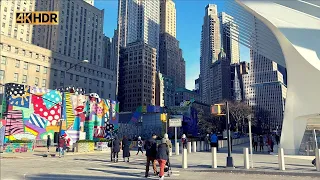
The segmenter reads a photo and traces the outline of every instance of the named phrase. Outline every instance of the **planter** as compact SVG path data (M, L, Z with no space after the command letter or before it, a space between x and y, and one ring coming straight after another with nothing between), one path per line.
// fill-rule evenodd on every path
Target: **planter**
M97 150L100 151L110 151L111 150L109 146L108 148L108 142L97 142Z
M8 143L4 144L3 148L3 152L10 153L18 153L29 152L33 152L34 148L33 143Z
M81 143L76 143L75 146L75 152L90 152L94 151L94 142L79 142Z

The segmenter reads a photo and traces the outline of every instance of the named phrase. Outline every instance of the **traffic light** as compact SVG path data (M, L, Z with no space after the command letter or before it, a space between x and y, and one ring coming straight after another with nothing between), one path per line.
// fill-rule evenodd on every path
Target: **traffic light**
M222 116L223 115L227 115L223 112L222 107L223 106L225 105L222 104L213 104L215 105L211 105L211 113L214 115Z

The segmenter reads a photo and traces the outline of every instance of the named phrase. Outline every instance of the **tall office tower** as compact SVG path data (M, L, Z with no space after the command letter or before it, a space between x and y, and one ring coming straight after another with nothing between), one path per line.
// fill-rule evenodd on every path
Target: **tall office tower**
M156 60L156 49L147 44L143 42L137 42L128 44L126 48L120 48L119 69L119 94L118 99L120 102L120 111L134 111L138 106L145 105L155 105L156 94L155 90L156 86L156 66L155 68Z
M167 77L173 80L173 92L175 89L180 87L183 88L185 87L185 62L182 56L182 51L179 46L179 42L176 38L176 14L175 3L171 0L162 0L160 7L160 27L161 27L159 39L160 43L159 44L159 61L158 59L159 64L160 72Z
M211 75L210 77L210 81L209 81L212 85L210 88L210 95L209 99L208 104L212 104L221 103L222 100L225 100L232 99L231 82L230 64L230 60L228 59L227 58L226 54L222 48L218 56L218 60L212 63L210 70Z
M212 86L210 76L211 78L210 70L211 64L218 59L218 55L220 51L221 46L220 37L220 23L218 18L217 5L211 4L210 4L206 6L205 11L204 21L202 27L201 38L201 42L200 73L201 83L202 81L201 98L204 103L209 103L211 101L210 96L211 96L210 92L211 86Z
M240 59L239 39L239 34L238 25L234 23L233 18L233 17L229 15L224 12L220 12L222 13L219 13L220 26L221 40L222 46L224 49L227 56L228 57L226 58L231 60L231 64L239 63Z
M127 43L128 27L128 4L130 0L119 0L118 3L118 28L117 26L118 34L118 41L119 47L126 47Z
M284 83L284 77L282 73L278 70L278 64L252 50L251 51L251 73L243 75L244 91L245 98L246 102L256 110L268 114L260 114L269 117L264 122L265 128L269 130L282 129L282 124L284 113L284 109L287 89Z
M108 37L104 35L103 40L103 67L111 70L114 70L115 64L111 56L112 44L112 43L109 37Z
M162 0L160 6L160 33L167 33L172 36L176 38L176 13L175 2L174 4L173 0Z
M59 53L79 60L88 59L93 65L103 66L103 25L104 10L100 10L85 1L73 0L68 1L54 0L49 0L45 1L36 1L36 6L35 10L40 11L59 11L59 26L34 26L32 39L32 43Z
M144 0L119 0L119 7L118 22L119 38L119 42L120 46L125 47L130 43L134 42L139 41L146 43L152 47L158 49L159 43L160 21L160 0L154 0L150 1Z

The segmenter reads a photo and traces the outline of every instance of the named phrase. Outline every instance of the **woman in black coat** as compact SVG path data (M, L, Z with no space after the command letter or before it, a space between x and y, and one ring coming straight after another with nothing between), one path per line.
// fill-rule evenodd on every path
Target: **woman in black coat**
M123 159L125 163L125 159L128 158L127 161L128 162L129 162L130 152L130 143L127 138L128 137L124 136L122 142L123 158Z
M120 139L119 141L118 137L114 137L113 143L113 147L112 150L113 154L114 162L118 162L118 154L120 151Z

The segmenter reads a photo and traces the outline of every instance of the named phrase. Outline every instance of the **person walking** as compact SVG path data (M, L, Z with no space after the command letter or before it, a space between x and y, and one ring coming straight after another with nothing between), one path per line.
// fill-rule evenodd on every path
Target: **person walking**
M167 160L168 162L169 156L169 149L167 143L167 139L163 138L161 141L161 145L160 143L158 146L157 156L156 156L159 163L160 168L160 172L159 174L160 180L163 180L164 178L164 171Z
M47 138L47 152L49 152L50 151L51 141L50 135L48 135Z
M276 144L279 145L280 140L280 136L277 134L276 133L275 138Z
M216 147L216 148L218 152L218 138L216 134L214 133L213 133L210 138L211 145L211 149L212 147Z
M138 155L140 151L141 151L141 152L143 156L143 149L142 151L143 141L142 142L141 137L139 136L137 141L138 149L136 156L137 155Z
M117 136L115 136L113 142L113 147L112 145L113 149L112 150L113 154L113 158L114 162L118 162L118 155L120 151L120 141Z
M259 139L257 135L254 135L253 139L253 143L254 151L257 152L258 145Z
M155 176L156 175L158 175L156 164L157 148L157 144L155 140L157 138L156 134L152 134L152 137L144 143L144 148L146 151L147 160L146 165L145 177L148 177L149 175L149 169L150 163L151 161L153 168Z
M166 141L166 143L168 147L169 152L172 152L172 143L170 139L169 138L167 133L164 134L164 138Z
M185 134L183 134L181 140L183 149L187 149L187 138Z
M262 151L263 153L264 149L264 139L262 135L260 135L259 138L260 152Z
M127 157L127 162L129 162L130 154L130 143L126 136L124 136L122 142L123 158L124 163L126 160Z
M210 147L210 136L211 135L207 134L204 140L205 142L205 151L209 151Z
M66 140L63 135L62 135L59 140L59 158L64 157L64 153L66 146Z

